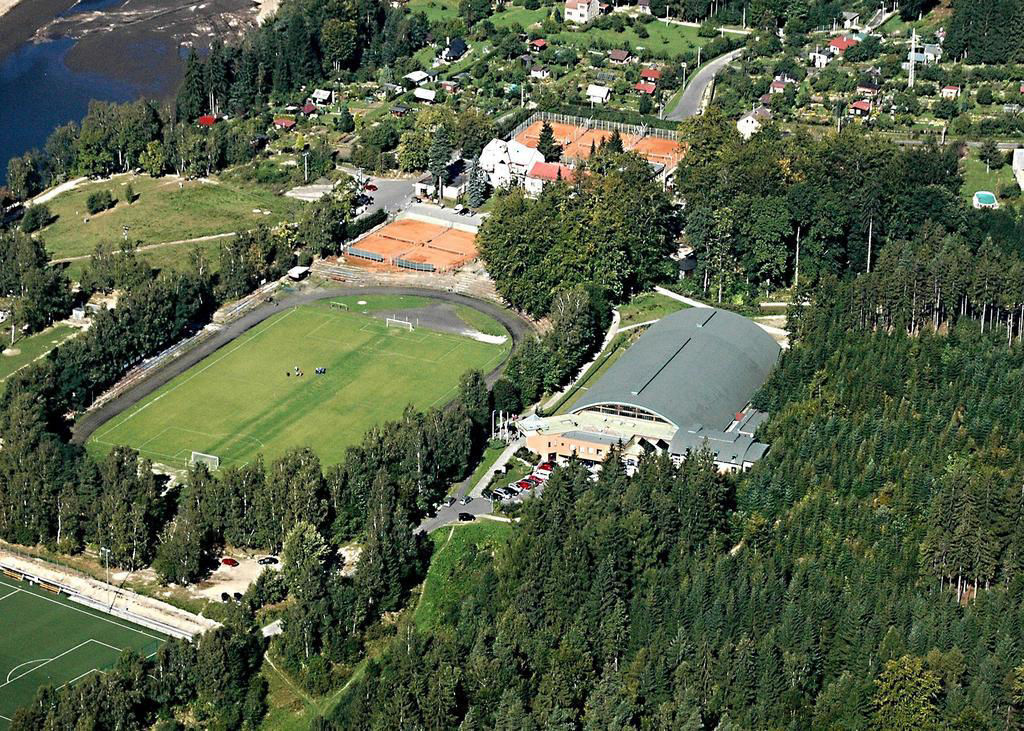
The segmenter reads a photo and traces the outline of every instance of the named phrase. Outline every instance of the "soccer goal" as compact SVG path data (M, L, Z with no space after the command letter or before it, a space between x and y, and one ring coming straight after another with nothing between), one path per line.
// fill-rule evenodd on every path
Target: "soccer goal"
M336 308L348 311L350 310L349 306L345 303L339 302L333 302L333 301L329 304L334 308Z
M198 463L203 463L211 470L215 470L219 469L219 457L214 455L193 451L191 451L190 466L194 466Z
M404 328L411 332L414 330L414 324L410 321L392 317L386 317L386 325L388 328L393 327Z

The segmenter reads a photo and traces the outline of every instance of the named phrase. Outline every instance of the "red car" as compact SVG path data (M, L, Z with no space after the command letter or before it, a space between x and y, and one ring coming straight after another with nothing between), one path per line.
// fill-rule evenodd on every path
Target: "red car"
M220 561L223 565L231 567L236 567L240 564L238 561L232 558L224 558Z
M378 188L375 184L371 183L367 183L364 187L364 190L367 191L371 192L375 192L379 189Z
M554 470L554 465L550 462L546 462L541 464L537 467L538 470L546 472L550 472Z
M535 486L542 484L544 480L539 477L534 475L530 475L523 479Z
M523 490L529 490L533 488L533 483L529 482L530 481L524 479L518 482L517 485L519 487Z

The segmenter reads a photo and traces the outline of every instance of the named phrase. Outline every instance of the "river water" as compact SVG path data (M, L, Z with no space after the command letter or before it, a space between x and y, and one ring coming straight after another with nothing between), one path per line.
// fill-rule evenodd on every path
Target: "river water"
M0 184L6 181L7 161L33 148L41 149L52 130L70 121L80 121L86 113L90 99L121 102L152 95L153 89L165 85L166 66L155 62L166 48L110 48L105 50L125 59L126 63L145 64L147 58L154 58L154 67L145 84L108 76L94 72L74 70L67 65L67 57L77 41L65 38L38 43L27 42L0 60ZM82 12L101 10L122 4L125 0L83 0L71 8L58 14L63 17Z

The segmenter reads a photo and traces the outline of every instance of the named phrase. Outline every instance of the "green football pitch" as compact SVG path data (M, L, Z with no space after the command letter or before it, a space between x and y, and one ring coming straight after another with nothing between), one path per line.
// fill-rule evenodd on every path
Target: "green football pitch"
M59 687L76 681L94 672L102 672L116 661L122 650L132 648L146 656L154 654L165 638L158 633L84 607L25 582L7 578L0 578L0 729L6 729L17 708L32 701L38 688L45 685Z
M293 447L310 446L325 464L340 462L347 447L358 444L369 427L399 417L408 403L420 409L443 404L456 395L459 377L472 367L487 372L501 362L511 344L494 345L463 336L416 328L387 327L385 320L323 302L292 308L265 321L171 381L100 428L86 444L93 453L103 453L115 445L128 445L153 461L182 469L188 463L193 451L216 456L222 467L246 463L260 453L270 461ZM314 372L320 367L327 368L323 376ZM304 375L295 375L296 365Z

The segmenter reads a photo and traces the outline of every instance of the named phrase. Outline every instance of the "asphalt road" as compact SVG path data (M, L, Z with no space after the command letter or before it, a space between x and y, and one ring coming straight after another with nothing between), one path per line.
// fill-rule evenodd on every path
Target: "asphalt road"
M670 120L681 120L698 114L700 110L700 103L705 90L720 70L743 52L742 48L723 55L709 62L692 77L676 105L665 117Z
M361 173L354 168L348 165L341 167L346 173L370 183L377 187L377 191L366 191L366 193L374 199L363 215L371 214L383 208L390 212L393 212L407 208L410 204L415 193L415 181L411 179L397 179L377 177Z
M509 331L514 347L533 329L532 324L518 315L495 304L454 293L415 287L363 286L359 287L329 287L278 298L274 303L260 305L253 310L225 326L200 345L158 368L141 382L99 408L85 413L76 422L72 430L72 443L82 444L99 428L108 421L126 410L175 377L218 350L264 320L289 308L333 297L373 294L394 295L416 295L469 306L496 319ZM497 379L505 363L501 362L486 378L489 386Z

